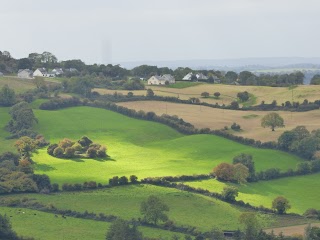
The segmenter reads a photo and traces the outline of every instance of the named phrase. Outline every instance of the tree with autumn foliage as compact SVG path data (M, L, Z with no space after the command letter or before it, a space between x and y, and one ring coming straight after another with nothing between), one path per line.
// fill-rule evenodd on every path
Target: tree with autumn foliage
M20 138L15 142L14 146L18 149L17 150L21 156L28 157L30 157L31 153L31 152L35 150L37 146L35 141L29 137L25 136Z
M234 166L232 164L226 163L222 163L218 165L213 169L213 173L218 180L231 181L234 179Z

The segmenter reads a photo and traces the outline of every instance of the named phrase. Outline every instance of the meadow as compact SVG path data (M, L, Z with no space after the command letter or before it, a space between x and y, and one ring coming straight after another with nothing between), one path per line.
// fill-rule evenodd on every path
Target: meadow
M0 214L5 214L10 218L13 228L19 236L32 237L35 239L42 239L51 240L62 239L75 240L82 239L91 240L104 239L107 231L111 224L112 223L70 217L62 218L62 216L55 217L55 214L48 213L22 208L16 208L0 207ZM161 236L165 239L171 239L173 235L179 236L181 239L184 235L183 234L147 227L138 227L145 237L155 238ZM21 209L21 212L17 211Z
M0 87L1 89L4 85L8 85L10 88L14 89L16 93L21 93L31 89L33 89L35 88L35 84L34 84L32 79L21 79L17 77L6 76L4 77L0 77Z
M87 107L76 107L54 111L33 110L40 123L35 126L35 130L41 133L52 143L56 143L65 137L75 140L85 135L97 142L107 146L110 159L106 160L80 159L59 159L48 155L45 148L39 150L33 154L33 159L36 163L35 168L36 173L46 173L52 181L61 184L65 182L75 183L92 180L106 184L108 179L116 175L125 176L135 175L140 178L155 176L202 174L207 174L218 164L222 162L232 162L233 157L241 153L253 154L257 170L267 169L276 166L282 170L290 168L295 168L296 164L302 160L296 156L283 152L274 150L253 148L224 138L212 135L183 135L172 129L162 124L134 119L107 110ZM0 152L6 149L0 147Z
M214 192L222 192L223 188L228 185L236 186L239 190L239 195L236 200L242 200L256 206L262 205L271 209L271 204L274 198L278 196L283 196L289 200L291 207L290 212L302 214L309 208L320 209L320 203L318 199L320 198L320 192L316 190L320 189L319 177L320 179L320 174L311 174L313 175L298 176L268 181L262 181L255 183L248 183L244 185L236 185L228 183L220 182L214 179L202 181L189 182L185 184L195 187L199 187Z
M118 216L124 219L130 220L133 218L137 219L143 217L140 213L140 206L141 202L147 199L149 195L154 195L158 197L169 206L168 218L178 225L184 225L195 226L202 231L209 231L214 227L218 227L222 229L237 229L239 215L246 210L215 199L200 195L163 187L158 187L150 185L133 185L129 186L122 186L109 189L104 189L92 191L74 192L64 192L47 195L31 194L20 194L19 197L26 197L33 199L46 205L52 203L59 209L69 209L80 212L89 211L87 212L101 213Z
M309 131L320 128L320 111L316 110L305 112L300 112L278 111L277 112L284 120L285 127L276 129L274 133L268 128L261 127L261 118L269 113L265 111L248 111L230 110L213 108L197 105L173 103L157 101L135 101L133 102L128 102L116 103L119 105L132 109L146 111L144 112L152 111L159 115L163 114L176 115L198 128L223 129L225 126L230 127L234 122L240 125L242 130L240 131L236 131L228 130L232 134L250 138L264 142L267 141L276 141L283 132L290 130L297 126L302 125L306 126Z

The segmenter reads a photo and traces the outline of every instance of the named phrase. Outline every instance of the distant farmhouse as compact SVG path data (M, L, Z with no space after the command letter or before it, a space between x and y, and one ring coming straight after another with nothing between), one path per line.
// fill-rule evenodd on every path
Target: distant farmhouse
M62 75L64 73L62 69L63 68L56 68L52 70L53 71L51 72L57 76Z
M33 74L33 77L55 77L55 73L52 72L48 73L45 68L39 68L35 70Z
M29 79L33 78L33 71L32 71L28 69L20 69L18 72L18 78L24 78Z
M172 75L168 74L163 74L165 75L159 76L155 75L155 76L150 77L147 82L149 86L150 85L158 85L173 84L175 83L175 79Z
M220 83L220 79L219 78L215 76L209 77L206 76L202 73L198 73L194 75L191 71L189 74L188 72L188 74L184 76L182 80L186 81L190 81L194 79L194 80L198 81L199 80L204 80L210 82L210 79L212 83Z

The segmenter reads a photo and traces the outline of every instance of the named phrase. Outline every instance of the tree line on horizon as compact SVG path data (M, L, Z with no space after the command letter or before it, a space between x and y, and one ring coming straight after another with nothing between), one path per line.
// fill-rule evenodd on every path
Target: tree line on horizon
M167 67L161 67L146 65L140 65L130 70L123 67L118 64L114 65L110 64L87 64L79 59L75 59L62 61L58 61L57 57L53 54L46 51L40 54L38 53L30 53L27 57L19 59L14 59L8 51L0 51L0 71L6 74L11 74L15 73L20 69L30 69L34 70L38 68L46 68L48 69L61 68L66 70L63 75L65 77L82 77L87 76L91 78L106 78L112 80L126 80L132 77L138 79L146 79L153 75L159 75L170 74L174 76L176 80L182 80L183 77L189 73L201 73L208 77L208 82L211 83L214 76L220 79L221 83L228 84L252 85L271 86L286 86L302 84L305 77L303 73L299 71L288 74L262 74L258 76L249 71L243 71L239 73L234 71L204 70L197 70L186 67L179 67L175 69L171 69ZM315 75L311 80L311 84L320 84L319 75Z

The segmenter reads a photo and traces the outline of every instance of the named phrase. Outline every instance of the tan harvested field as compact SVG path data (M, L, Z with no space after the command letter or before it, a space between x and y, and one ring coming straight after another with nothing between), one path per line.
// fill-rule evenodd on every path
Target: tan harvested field
M306 126L309 130L320 129L320 110L316 110L307 112L294 112L294 113L283 111L278 112L284 119L286 127L278 129L274 132L267 128L260 127L261 118L269 112L262 111L246 111L226 110L188 104L169 103L157 101L139 101L137 102L130 102L118 103L118 104L135 110L152 111L159 115L163 114L176 115L188 122L192 123L195 127L200 128L221 129L227 126L230 128L231 124L235 122L240 125L243 130L239 132L232 131L233 134L262 141L270 141L275 140L286 130L290 130L297 126L302 125Z
M210 103L229 104L236 99L237 92L247 91L252 94L256 97L256 104L260 104L262 100L269 104L275 99L279 105L287 101L296 101L303 102L304 99L308 99L309 101L320 100L320 85L316 86L306 85L302 85L297 87L293 89L289 89L288 87L274 87L252 86L241 86L217 84L201 84L199 85L180 89L174 88L170 88L163 86L146 86L146 88L152 88L156 95L165 96L171 96L178 97L181 99L188 99L191 97L196 97L200 98L202 92L209 92L211 97L209 98L201 98L201 102L202 101ZM124 90L93 89L102 94L112 94L116 91L123 94L127 94L129 91ZM131 91L136 95L145 95L147 90L139 90L137 91ZM221 94L220 99L215 99L212 97L214 92L220 92Z
M309 224L303 224L305 225L299 225L286 227L274 228L266 229L265 231L269 233L273 232L272 231L277 235L281 233L281 232L286 236L296 236L300 235L303 236L304 234L305 229L308 225ZM319 227L320 227L320 223L313 223L309 225Z

